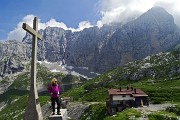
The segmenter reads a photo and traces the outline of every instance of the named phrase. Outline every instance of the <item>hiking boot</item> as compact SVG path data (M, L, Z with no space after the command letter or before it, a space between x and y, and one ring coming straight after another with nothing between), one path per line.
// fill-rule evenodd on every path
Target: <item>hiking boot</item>
M59 112L57 112L57 115L61 115L61 113Z
M53 112L52 115L55 115L55 112Z

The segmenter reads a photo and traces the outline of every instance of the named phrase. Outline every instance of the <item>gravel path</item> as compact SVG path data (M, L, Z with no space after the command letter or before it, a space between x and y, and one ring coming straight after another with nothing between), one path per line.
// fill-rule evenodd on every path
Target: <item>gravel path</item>
M164 104L151 104L147 107L145 107L133 108L141 112L142 117L138 119L141 120L148 120L148 114L152 113L157 111L164 110L169 107L174 106L177 104L166 103Z

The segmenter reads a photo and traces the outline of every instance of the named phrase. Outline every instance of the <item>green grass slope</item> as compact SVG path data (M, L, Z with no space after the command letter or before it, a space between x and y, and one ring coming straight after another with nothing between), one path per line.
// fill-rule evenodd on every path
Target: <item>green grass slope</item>
M74 101L93 102L102 102L102 104L92 105L90 107L84 114L81 118L83 120L88 118L93 120L100 119L110 120L108 119L115 119L121 120L119 117L125 115L126 117L129 113L133 113L138 116L139 112L129 110L130 112L126 111L116 115L117 117L112 118L112 116L108 116L106 112L106 107L104 103L108 97L107 90L110 88L116 88L130 86L130 87L139 88L146 92L149 96L149 102L154 103L173 102L180 103L180 86L179 88L180 80L180 57L179 52L173 52L171 53L160 53L156 55L146 57L144 60L132 62L125 65L112 70L110 70L105 73L83 83L79 78L73 77L71 75L65 76L60 73L52 73L43 66L38 65L37 81L46 87L49 83L52 77L60 77L64 78L64 83L68 83L73 81L71 79L82 84L81 86L76 85L62 95L65 96L72 96ZM25 72L18 75L14 81L14 82L5 93L0 95L0 102L8 103L4 109L0 111L0 119L4 119L8 120L11 117L6 114L12 114L11 118L16 119L22 119L26 101L27 101L27 90L29 82L30 77L30 73ZM39 97L41 105L46 104L47 100L48 102L50 97L43 94ZM14 111L18 111L15 116Z
M0 111L0 120L19 120L23 118L23 116L25 108L27 102L28 96L29 91L28 90L30 83L30 64L27 64L25 69L24 72L18 74L13 77L7 77L0 81L0 84L6 83L10 81L14 81L13 82L3 94L0 94L0 104L4 104L4 108L1 110ZM60 84L69 84L69 89L72 87L78 86L79 85L77 84L83 82L81 80L81 78L71 75L64 75L61 73L53 73L49 71L46 67L41 65L42 64L37 64L37 83L46 89L49 83L50 85L52 78L56 77L57 78L62 78L61 82L63 82ZM39 100L42 107L46 103L51 100L50 99L49 95L46 90L43 92L39 93ZM63 90L66 90L66 88L63 88ZM14 80L10 80L13 78L14 78ZM76 84L73 83L78 83Z
M180 58L179 53L175 52L171 53L161 53L157 55L149 56L143 60L141 61L136 61L132 63L129 63L123 66L109 71L93 79L88 81L80 87L78 88L73 89L69 91L64 94L66 96L73 96L74 99L80 101L95 101L93 102L100 101L106 101L106 98L108 98L107 91L108 88L115 88L124 87L124 88L128 86L136 88L139 88L146 92L149 96L150 101L153 102L158 103L168 101L174 101L179 102L180 100L180 86L179 88L180 80Z

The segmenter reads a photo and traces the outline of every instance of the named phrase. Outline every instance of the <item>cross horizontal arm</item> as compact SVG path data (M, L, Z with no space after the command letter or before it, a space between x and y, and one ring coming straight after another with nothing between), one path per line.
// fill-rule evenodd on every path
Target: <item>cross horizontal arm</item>
M28 24L24 23L23 24L22 28L28 32L32 35L38 36L37 37L38 39L42 39L42 35L40 34L29 26Z

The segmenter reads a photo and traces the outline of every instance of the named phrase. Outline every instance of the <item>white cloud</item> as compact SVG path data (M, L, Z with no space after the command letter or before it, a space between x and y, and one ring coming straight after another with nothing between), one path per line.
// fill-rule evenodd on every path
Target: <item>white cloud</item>
M145 12L154 6L159 6L165 8L168 12L174 16L176 24L178 24L180 27L180 11L179 13L180 9L179 4L180 6L180 1L178 0L99 0L100 12L102 17L101 18L97 23L97 25L108 24L114 22L122 22L127 21L130 19L132 19L132 16L136 17Z
M26 31L22 29L22 24L25 23L26 23L32 27L33 25L33 20L35 16L33 15L28 15L24 17L21 22L19 22L16 28L8 33L8 38L6 39L10 40L15 39L20 41L22 40L26 33ZM77 29L73 28L67 28L67 26L62 22L58 22L54 19L53 18L51 19L47 22L46 23L42 23L40 19L39 20L38 29L44 29L49 26L50 27L60 27L64 29L65 30L80 31L84 29L84 28L88 28L93 26L89 23L91 22L85 21L80 22L78 27Z
M33 18L36 16L32 15L28 15L26 16L25 16L21 22L19 22L17 26L14 30L9 32L8 35L8 39L7 37L8 40L13 39L20 40L21 41L23 37L24 37L26 32L22 29L22 23L24 22L31 26L32 26L33 22L32 24Z
M48 22L44 23L40 23L40 29L44 29L49 26L52 27L60 27L66 30L68 29L66 25L64 23L60 22L58 22L54 19L50 19Z
M82 30L86 28L92 27L91 23L88 21L83 21L79 23L78 28L80 30Z
M169 13L173 15L175 19L175 23L180 26L180 9L179 4L180 6L180 1L178 0L99 0L98 5L101 16L101 19L97 21L96 25L99 27L102 27L104 23L105 24L109 24L113 22L126 22L135 18L141 14L145 12L154 6L159 6L165 8ZM88 28L94 26L88 21L84 21L80 22L78 28L67 28L67 27L63 22L59 22L52 18L48 21L44 23L41 22L41 20L39 20L39 29L44 29L49 26L52 27L60 27L66 30L79 31L83 30L84 28ZM21 22L18 23L17 27L8 34L8 39L12 39L23 40L21 39L25 36L25 32L22 28L22 23L24 22L32 26L32 22L35 16L33 15L28 15L24 17Z
M88 21L84 21L80 22L77 29L72 28L68 28L74 32L75 31L82 31L83 29L93 27L93 25L90 25L92 24Z

